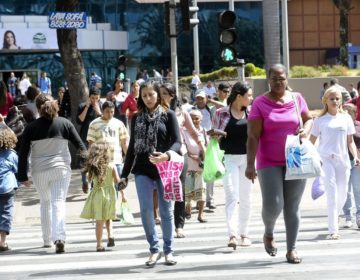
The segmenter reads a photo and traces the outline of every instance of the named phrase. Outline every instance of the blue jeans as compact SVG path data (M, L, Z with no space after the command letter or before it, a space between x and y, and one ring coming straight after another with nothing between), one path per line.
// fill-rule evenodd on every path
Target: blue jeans
M165 201L163 198L164 192L164 188L160 179L154 180L147 176L141 175L135 175L135 181L140 208L142 224L146 234L146 238L149 244L151 253L156 253L160 252L159 240L154 219L153 206L153 190L156 189L158 193L159 209L161 220L161 225L163 236L163 243L164 241L163 250L164 254L167 255L173 252L172 244L173 244L174 221L173 210L173 203L170 201Z
M351 220L352 214L351 215L352 203L352 199L351 190L353 191L356 209L356 219L360 219L360 167L355 167L353 162L352 161L352 165L350 177L348 186L347 199L343 207L343 210L346 220Z
M12 224L14 212L14 206L15 202L14 195L15 197L15 192L14 190L10 192L5 194L0 194L0 231L6 232L7 236L10 232Z

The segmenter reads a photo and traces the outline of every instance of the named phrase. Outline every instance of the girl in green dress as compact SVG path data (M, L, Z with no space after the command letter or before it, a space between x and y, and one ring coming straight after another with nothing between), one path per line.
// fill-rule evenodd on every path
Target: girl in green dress
M93 182L93 188L88 196L81 214L81 218L96 220L96 236L97 242L96 251L100 252L105 251L105 249L102 244L103 227L106 221L110 221L106 225L108 237L108 242L107 246L110 247L114 246L113 230L111 221L116 218L116 191L113 183L119 183L120 180L115 165L110 163L109 145L105 142L96 142L90 146L87 160L83 171L88 173L89 181Z

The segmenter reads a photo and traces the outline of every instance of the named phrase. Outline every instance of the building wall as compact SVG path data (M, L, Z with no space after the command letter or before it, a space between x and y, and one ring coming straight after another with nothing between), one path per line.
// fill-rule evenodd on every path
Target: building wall
M315 65L330 64L336 61L326 60L326 54L327 50L336 49L340 48L339 35L339 13L332 0L290 0L288 4L289 38L290 58L291 65ZM350 11L349 20L349 41L354 45L360 45L360 26L359 22L360 16L360 0L352 0L353 9Z

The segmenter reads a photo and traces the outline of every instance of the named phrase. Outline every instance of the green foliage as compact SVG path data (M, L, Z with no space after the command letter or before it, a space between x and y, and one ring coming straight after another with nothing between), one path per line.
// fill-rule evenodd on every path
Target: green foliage
M204 74L200 74L199 76L202 82L213 81L224 78L232 78L237 77L237 72L236 67L226 67L219 69L219 70ZM192 77L193 76L187 76L180 79L179 80L180 83L184 83L188 84L191 83Z
M266 76L266 70L262 68L258 67L255 67L255 71L254 76Z
M340 65L337 65L333 66L330 70L328 74L328 76L347 76L349 72L347 67L345 67Z
M330 71L331 67L330 65L320 65L322 66L317 66L317 70L323 73L326 73Z
M312 77L316 77L321 76L321 75L320 71L319 71L313 67L307 66L292 66L290 72L290 76L293 78L301 78Z
M250 77L254 75L256 70L256 66L252 63L247 63L245 66L245 75L246 77Z

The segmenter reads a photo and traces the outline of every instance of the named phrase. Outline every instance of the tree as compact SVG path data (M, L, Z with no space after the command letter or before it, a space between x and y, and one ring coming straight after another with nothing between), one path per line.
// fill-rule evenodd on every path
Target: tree
M352 0L333 0L334 5L336 6L339 11L340 15L340 24L339 28L340 32L340 55L339 59L341 64L344 66L348 67L348 51L347 47L348 41L348 29L349 13L352 8L351 6L352 4Z
M264 43L265 65L266 70L272 65L281 62L280 49L280 25L279 4L279 0L267 0L262 2L263 8L263 31Z
M62 61L64 66L64 75L69 87L71 102L72 120L75 124L77 110L79 103L85 101L89 94L84 65L81 54L77 47L77 29L57 29L57 39ZM59 11L73 12L78 11L79 5L79 0L56 0L56 10Z

